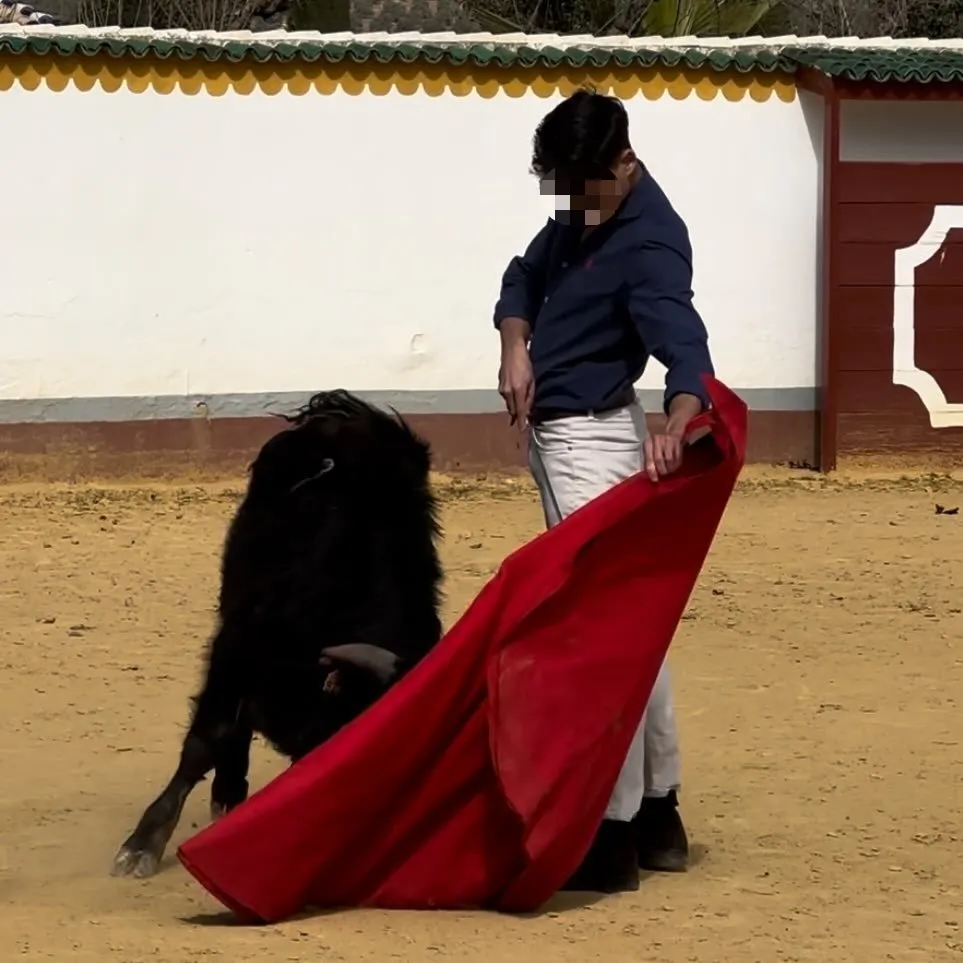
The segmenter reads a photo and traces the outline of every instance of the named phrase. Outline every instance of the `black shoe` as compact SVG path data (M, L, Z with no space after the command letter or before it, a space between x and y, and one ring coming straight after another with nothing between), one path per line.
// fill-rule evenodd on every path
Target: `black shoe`
M671 790L666 797L645 797L634 821L639 866L642 870L657 872L684 872L687 868L689 850L687 836L678 809L677 793Z
M561 888L567 891L610 893L633 891L639 889L639 873L634 824L603 819L591 848L574 874Z

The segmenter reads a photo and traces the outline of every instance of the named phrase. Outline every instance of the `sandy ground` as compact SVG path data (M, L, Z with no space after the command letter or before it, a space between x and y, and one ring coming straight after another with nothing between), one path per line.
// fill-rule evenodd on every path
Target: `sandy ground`
M695 864L687 876L646 878L640 891L584 906L559 900L545 913L529 920L484 914L344 912L267 928L239 927L173 862L149 882L109 878L112 855L174 763L205 634L211 626L220 542L236 495L217 488L3 489L0 498L0 959L122 963L483 960L487 963L691 961L963 961L963 710L962 515L936 515L933 504L963 505L963 488L948 483L943 493L891 481L845 487L778 480L750 485L736 494L672 651L685 756L684 814L694 843ZM535 499L523 485L449 487L445 514L448 617L455 618L507 553L541 526ZM193 798L175 844L204 819L206 791ZM279 769L277 757L258 746L253 780L258 785Z

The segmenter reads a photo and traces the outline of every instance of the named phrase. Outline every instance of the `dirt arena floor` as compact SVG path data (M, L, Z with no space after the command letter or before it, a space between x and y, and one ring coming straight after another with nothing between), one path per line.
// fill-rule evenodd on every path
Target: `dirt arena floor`
M737 492L672 650L685 763L683 811L693 841L695 862L688 875L645 879L639 892L581 905L560 898L538 917L522 919L483 914L343 912L267 928L239 927L172 860L149 882L109 877L114 850L171 771L212 614L220 542L238 493L221 488L0 488L0 959L90 963L280 963L290 961L478 960L487 963L585 963L833 961L928 963L963 959L963 515L936 514L934 505L963 506L963 487L933 480L842 485L787 478L753 479ZM455 618L511 549L540 529L541 517L531 490L517 482L446 485L447 615ZM192 798L176 844L205 818L206 790ZM259 785L279 769L277 757L258 746L253 781Z

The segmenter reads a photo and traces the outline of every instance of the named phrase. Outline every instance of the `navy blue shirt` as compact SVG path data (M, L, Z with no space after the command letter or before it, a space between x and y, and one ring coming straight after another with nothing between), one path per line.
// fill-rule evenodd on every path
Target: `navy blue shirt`
M693 394L709 404L700 374L714 374L705 326L692 303L692 256L687 227L655 180L645 170L616 213L582 240L582 227L549 219L522 256L513 258L503 276L501 293L493 314L496 328L507 317L521 317L533 328L529 348L535 379L534 409L582 411L606 409L640 378L650 355L666 366L665 409L677 393Z

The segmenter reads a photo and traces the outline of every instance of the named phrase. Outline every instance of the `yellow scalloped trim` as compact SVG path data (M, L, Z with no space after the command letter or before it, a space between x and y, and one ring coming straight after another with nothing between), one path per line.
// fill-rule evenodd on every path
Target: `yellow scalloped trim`
M382 96L394 90L407 96L422 92L434 97L449 92L457 96L476 94L487 99L501 94L517 99L530 91L544 99L560 91L565 96L586 83L625 99L641 94L651 101L667 95L680 101L694 93L701 100L711 100L721 93L727 101L740 101L747 95L759 103L774 97L789 104L797 94L792 75L776 73L745 74L734 72L661 68L638 69L626 68L493 68L474 65L390 64L271 63L265 64L127 58L39 56L24 55L0 59L0 92L17 85L32 91L42 85L59 92L72 85L84 92L98 86L110 94L124 87L138 94L148 89L167 95L175 90L192 95L202 92L219 97L229 90L246 95L257 89L272 96L283 91L299 96L314 91L327 95L339 89L354 96L367 91Z

